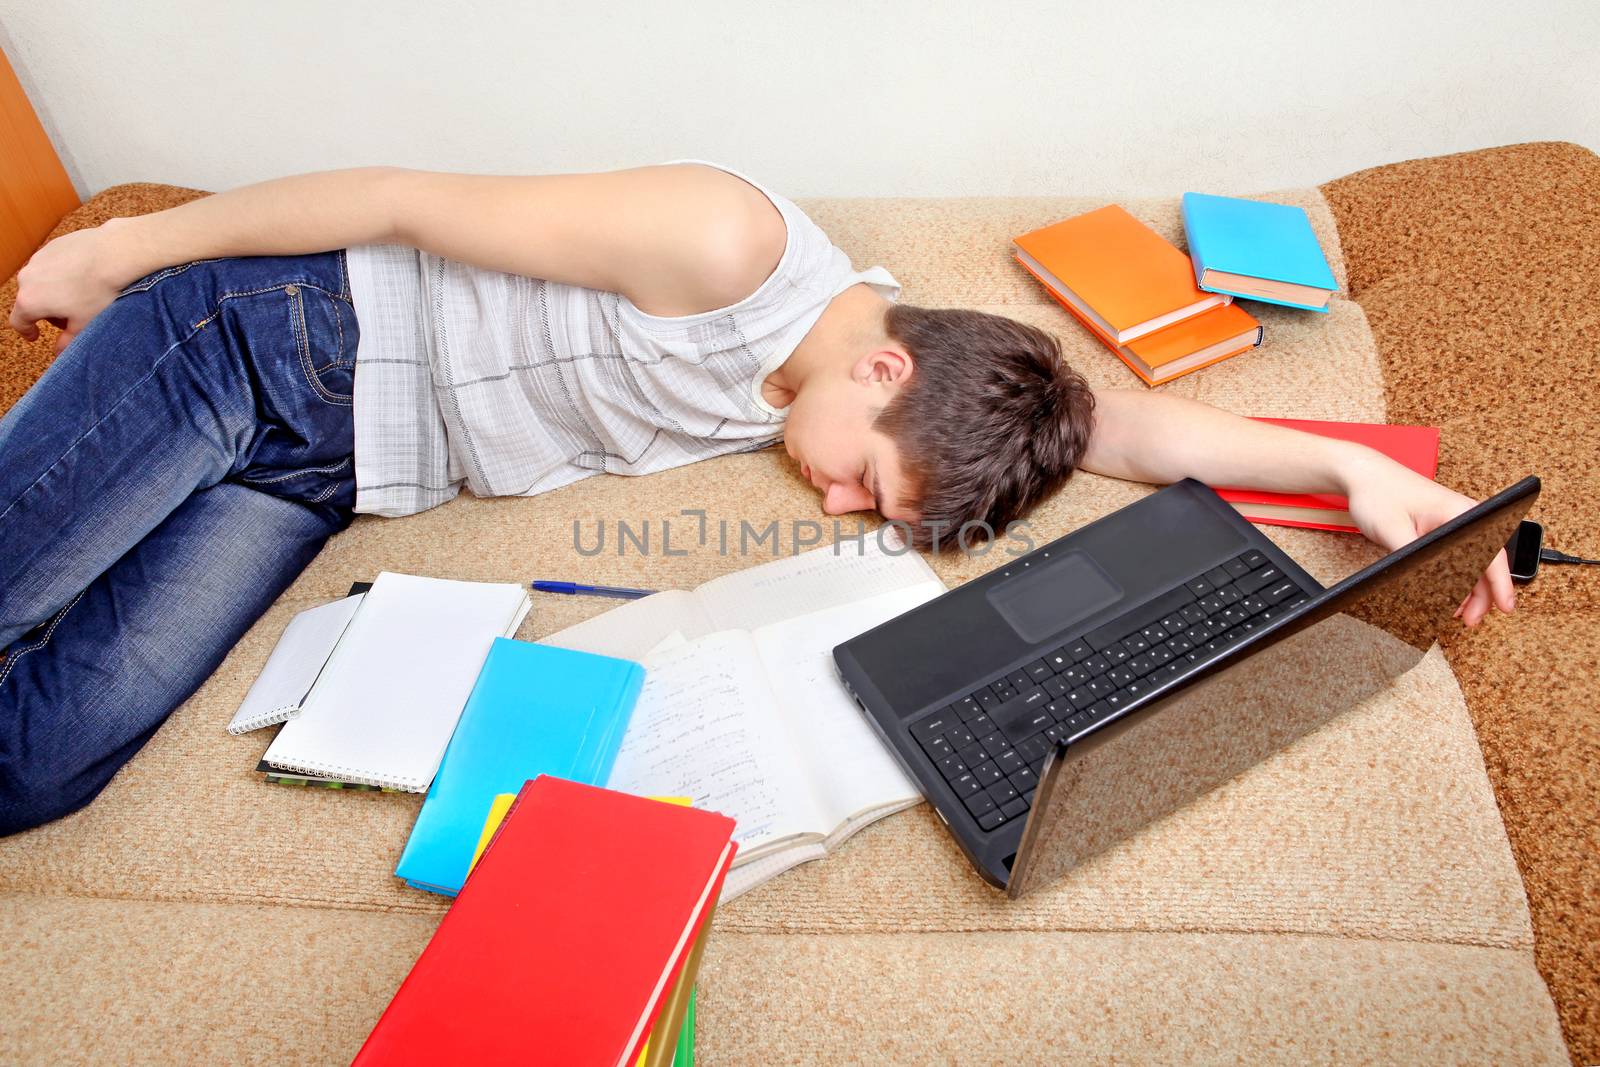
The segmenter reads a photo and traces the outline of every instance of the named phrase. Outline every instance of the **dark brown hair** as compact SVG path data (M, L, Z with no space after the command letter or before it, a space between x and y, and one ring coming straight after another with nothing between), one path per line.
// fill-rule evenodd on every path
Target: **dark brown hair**
M886 311L885 331L912 355L914 370L909 384L878 414L873 427L895 441L908 484L900 492L901 501L921 514L912 531L912 543L925 548L937 538L940 547L978 542L1004 532L1006 526L1064 483L1086 452L1093 424L1093 393L1083 378L1063 361L1057 340L1041 330L1007 318L966 309L931 309L895 304Z

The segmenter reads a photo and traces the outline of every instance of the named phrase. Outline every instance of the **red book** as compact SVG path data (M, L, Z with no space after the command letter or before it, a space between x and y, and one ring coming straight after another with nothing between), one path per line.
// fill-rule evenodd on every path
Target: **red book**
M1381 452L1405 466L1430 479L1436 476L1440 435L1436 427L1266 418L1256 420L1329 437L1357 442ZM1335 494L1288 494L1246 489L1216 488L1217 494L1230 503L1248 520L1259 523L1359 533L1349 514L1347 497Z
M494 839L356 1058L355 1064L516 1064L632 1065L642 1045L715 902L734 854L734 820L718 814L543 776L525 784Z

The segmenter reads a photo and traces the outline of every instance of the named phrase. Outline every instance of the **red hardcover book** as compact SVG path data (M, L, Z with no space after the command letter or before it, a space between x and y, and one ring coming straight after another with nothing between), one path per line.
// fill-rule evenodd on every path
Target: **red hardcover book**
M488 849L357 1056L355 1064L561 1064L631 1066L695 942L701 924L714 906L735 851L734 820L721 815L543 776L526 783Z
M1371 447L1431 480L1436 476L1440 434L1436 427L1267 418L1258 420L1328 437L1352 441ZM1359 533L1349 514L1347 497L1335 494L1288 494L1246 489L1216 488L1217 494L1230 503L1248 520L1259 523Z

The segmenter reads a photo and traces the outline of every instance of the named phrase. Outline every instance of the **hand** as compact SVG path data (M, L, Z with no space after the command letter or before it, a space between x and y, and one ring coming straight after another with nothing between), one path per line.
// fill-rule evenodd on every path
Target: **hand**
M127 220L113 219L100 226L63 235L40 248L18 274L18 295L9 317L9 326L30 342L38 338L37 321L48 321L61 330L53 349L58 355L97 313L116 299L122 288L140 276L118 266L123 260Z
M1374 452L1352 461L1345 480L1352 519L1365 536L1392 552L1474 506L1476 502ZM1515 597L1506 552L1502 548L1454 614L1471 628L1488 615L1492 605L1507 613L1515 610Z

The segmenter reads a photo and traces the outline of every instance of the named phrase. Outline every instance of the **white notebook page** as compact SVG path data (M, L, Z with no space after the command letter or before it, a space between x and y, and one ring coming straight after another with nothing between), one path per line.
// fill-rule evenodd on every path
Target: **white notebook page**
M646 680L606 787L641 796L677 795L691 797L693 806L725 814L738 822L733 838L741 847L735 863L746 860L753 849L796 834L827 832L812 802L810 788L785 750L788 739L775 720L774 696L756 657L753 637L741 631L722 631L646 660Z
M530 604L522 585L452 581L384 572L377 577L297 717L288 721L269 747L264 758L276 767L419 792L427 790L494 637L513 635Z
M756 858L748 863L732 867L725 878L718 903L726 903L803 863L824 858L828 849L820 842L798 842Z
M913 550L894 555L869 534L863 548L852 540L820 548L799 555L770 561L705 582L694 591L669 590L630 602L540 639L543 644L640 661L665 637L676 630L689 640L725 629L749 629L812 611L830 608L938 579L923 558Z
M764 627L753 634L757 649L776 695L799 762L805 768L830 833L853 815L874 807L919 801L922 794L902 770L838 679L831 650L837 645L942 594L945 590L937 577L910 587L879 595L865 601L813 613Z
M700 585L696 592L714 629L750 629L803 614L847 604L938 578L918 552L887 548L871 533L860 548L853 539L722 576Z
M629 602L540 639L540 643L640 662L667 636L676 632L691 640L714 630L693 592L668 590Z

